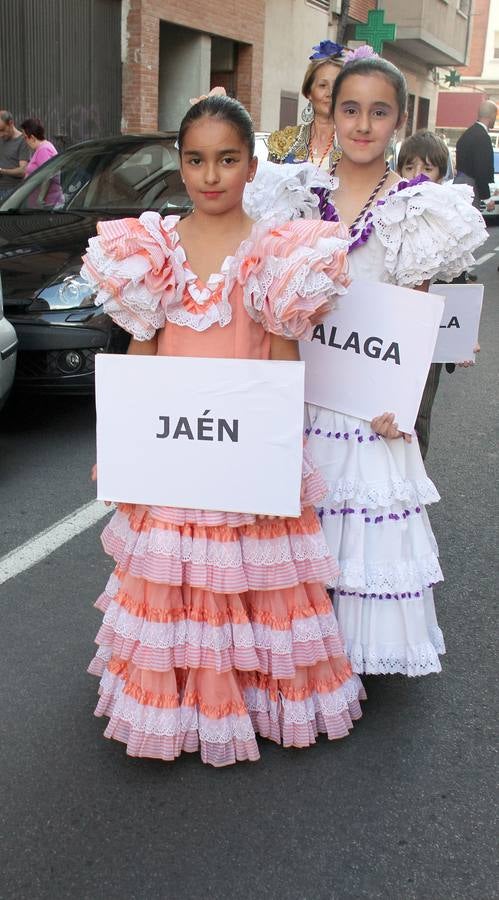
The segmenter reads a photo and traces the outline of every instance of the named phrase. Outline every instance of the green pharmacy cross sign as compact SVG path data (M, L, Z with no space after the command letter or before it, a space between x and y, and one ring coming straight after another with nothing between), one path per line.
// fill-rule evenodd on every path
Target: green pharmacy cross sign
M396 24L384 23L384 10L370 10L368 14L368 20L367 24L358 24L355 28L355 40L363 40L370 44L377 53L381 54L384 41L394 41L396 36Z
M445 76L444 81L451 87L457 86L461 82L461 77L459 73L455 69L451 69L447 75Z

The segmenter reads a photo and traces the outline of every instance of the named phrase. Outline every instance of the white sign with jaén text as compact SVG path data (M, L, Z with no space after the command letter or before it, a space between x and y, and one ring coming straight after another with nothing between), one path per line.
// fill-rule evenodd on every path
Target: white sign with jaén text
M98 498L123 502L284 516L299 516L303 444L304 364L300 362L99 354L96 360L97 449Z

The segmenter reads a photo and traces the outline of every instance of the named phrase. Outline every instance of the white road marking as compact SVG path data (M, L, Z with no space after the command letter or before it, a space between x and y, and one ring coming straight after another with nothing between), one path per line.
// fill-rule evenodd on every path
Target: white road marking
M0 558L0 585L33 566L52 553L61 546L90 527L109 514L110 510L102 502L92 501L77 509L51 526Z
M473 268L482 264L490 259L494 256L494 252L490 252L485 254L477 259L475 261L472 267Z

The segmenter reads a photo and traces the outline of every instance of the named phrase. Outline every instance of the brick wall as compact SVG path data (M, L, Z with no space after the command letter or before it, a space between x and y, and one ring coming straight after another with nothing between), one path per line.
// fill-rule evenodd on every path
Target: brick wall
M124 132L143 132L158 129L159 30L161 20L202 32L221 36L240 43L236 80L237 97L249 110L258 129L260 117L262 83L265 0L176 0L129 0L127 21L124 26L126 41L123 64L123 107L122 128Z
M490 0L473 0L471 18L471 37L470 46L469 65L459 69L460 74L464 76L474 76L481 77L483 68L489 14Z

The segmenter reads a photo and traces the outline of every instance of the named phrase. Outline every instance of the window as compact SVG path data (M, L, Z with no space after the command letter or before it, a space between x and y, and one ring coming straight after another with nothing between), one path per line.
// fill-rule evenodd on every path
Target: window
M494 47L493 58L495 59L499 59L499 31L495 31L494 34Z
M165 214L186 211L190 205L179 171L178 155L172 139L139 142L127 141L125 136L122 141L112 140L78 147L52 159L32 175L7 199L5 208L24 210L56 210L61 211L100 210L104 211L158 209Z
M410 93L408 96L407 114L406 133L405 131L406 136L412 135L414 126L415 95Z
M428 127L429 113L430 101L428 98L420 97L418 102L417 121L417 130L424 129Z
M298 94L296 93L281 91L280 103L279 130L290 125L296 125L298 114Z

